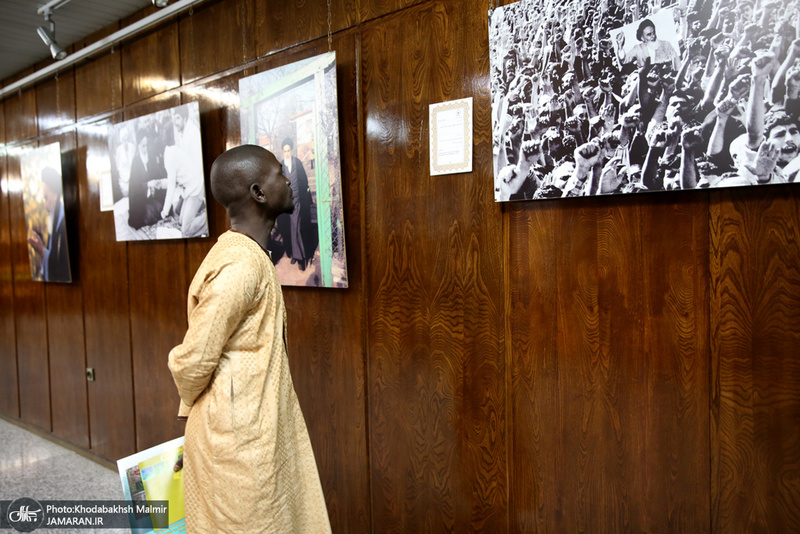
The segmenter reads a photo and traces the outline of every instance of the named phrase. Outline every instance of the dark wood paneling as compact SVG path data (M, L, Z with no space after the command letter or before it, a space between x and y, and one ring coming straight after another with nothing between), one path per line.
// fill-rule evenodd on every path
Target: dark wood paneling
M9 196L9 204L11 217L11 254L14 279L14 310L16 322L17 360L19 380L20 416L23 421L47 431L51 431L48 348L45 291L45 283L32 280L27 241L27 230L25 219L22 192L16 189ZM9 154L8 161L8 179L21 185L19 154L24 150L34 149L35 145L24 145Z
M122 48L122 92L124 105L129 105L152 96L180 86L180 64L178 30L177 22L171 22L126 44Z
M230 0L211 2L203 5L181 18L180 24L181 66L183 83L233 67L255 58L255 22L253 0ZM209 35L213 35L214 39L209 39Z
M127 247L124 242L116 243L113 212L100 212L99 185L100 175L109 171L107 128L109 121L81 126L78 131L78 176L80 188L80 246L81 282L83 289L86 355L86 365L95 369L96 381L88 383L88 395L91 449L96 453L113 461L136 452L134 413L127 265Z
M509 211L509 250L510 324L512 340L513 442L510 513L513 532L705 531L709 522L708 491L708 348L707 270L703 267L707 252L707 203L699 196L670 195L659 198L622 198L569 202L542 202L513 205Z
M78 182L75 132L71 131L65 134L41 139L41 147L56 142L60 144L68 245L70 252L72 283L45 283L47 321L47 343L49 350L51 407L52 413L52 430L54 434L80 447L89 448L89 439L84 332L83 295L78 258L78 248L81 234L78 224Z
M75 77L71 68L50 79L45 81L36 86L37 123L38 122L39 136L48 130L75 123Z
M36 128L36 97L34 89L28 89L13 95L9 95L4 102L6 143L9 143L34 137L37 133Z
M183 424L176 420L179 397L167 366L167 357L170 350L182 341L187 326L186 311L186 298L188 290L188 280L186 266L186 240L163 240L159 241L128 241L128 268L132 356L137 450L145 449L183 434ZM180 105L178 93L169 96L152 98L124 115L126 120Z
M426 0L359 0L359 7L360 21L364 22L381 17L399 10L425 2ZM478 11L484 11L484 16L489 6L480 6Z
M122 103L121 55L117 46L100 55L91 58L75 67L75 75L76 85L79 89L76 93L76 113L78 120L121 107ZM113 33L119 29L119 23L116 23L76 45L77 50L82 49L94 42Z
M278 0L271 2L256 1L256 29L258 57L324 36L329 34L328 11L330 5L330 31L334 32L355 25L358 9L356 0L339 0L326 3L326 0ZM326 46L320 53L328 51Z
M797 474L800 469L800 292L800 193L796 185L720 192L714 195L712 205L711 252L712 292L711 297L714 375L712 471L713 532L793 532L800 526L800 490Z
M364 28L362 43L362 79L365 131L365 177L366 260L369 338L369 427L374 531L398 532L505 532L507 528L504 303L501 212L492 199L489 159L477 159L474 173L432 177L428 176L428 104L474 95L463 89L462 81L487 76L486 41L474 37L483 33L485 15L455 2L430 2ZM488 130L477 132L476 145L489 152ZM481 94L475 109L488 108L488 98ZM488 112L480 111L481 123L486 121Z
M11 219L9 198L11 182L7 173L6 156L6 150L1 150L0 155L0 414L15 418L19 418L18 385L13 285L12 256L11 252L12 248L10 231ZM5 140L5 120L4 107L0 105L0 142Z

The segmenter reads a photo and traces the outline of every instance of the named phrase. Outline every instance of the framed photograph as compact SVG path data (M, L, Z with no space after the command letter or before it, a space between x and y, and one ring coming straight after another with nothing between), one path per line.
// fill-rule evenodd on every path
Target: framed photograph
M109 126L108 142L111 165L111 192L117 241L199 238L208 236L207 207L199 119L199 105L194 102Z
M60 144L54 143L23 153L20 158L23 199L27 233L28 250L31 268L31 276L33 280L49 282L71 282L72 278L67 235L67 224L64 201Z
M280 215L268 245L281 285L345 288L348 284L346 262L339 145L335 52L330 52L241 79L239 83L242 143L259 145L271 151L282 164L284 175L290 180L295 202L294 213Z
M800 169L800 52L797 9L783 2L754 3L749 0L720 0L715 2L670 4L659 0L571 0L556 3L549 0L524 0L489 11L489 24L495 200L499 202L679 190L795 183Z

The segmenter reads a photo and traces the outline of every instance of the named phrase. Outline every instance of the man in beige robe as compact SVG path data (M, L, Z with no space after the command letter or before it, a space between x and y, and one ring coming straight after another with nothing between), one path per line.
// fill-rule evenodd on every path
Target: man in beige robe
M203 261L190 286L188 300L188 329L183 342L169 353L169 366L181 398L181 413L188 416L185 439L184 468L186 523L188 533L298 533L323 534L331 532L329 520L311 444L291 378L285 345L285 307L276 271L265 249L277 215L291 212L294 206L290 186L273 154L260 147L246 144L223 153L211 168L211 189L216 200L226 207L232 229L221 236Z

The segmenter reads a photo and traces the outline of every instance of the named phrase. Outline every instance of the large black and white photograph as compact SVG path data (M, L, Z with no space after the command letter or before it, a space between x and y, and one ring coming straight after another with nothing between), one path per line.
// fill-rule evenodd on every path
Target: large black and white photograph
M346 263L339 143L335 52L330 52L259 73L240 80L240 122L242 143L259 145L272 152L282 164L283 174L290 180L295 206L293 213L279 216L268 245L281 285L344 288L348 286Z
M62 172L60 144L57 142L24 152L20 157L20 169L27 236L27 240L32 280L48 282L72 282L72 276L69 252Z
M208 236L207 208L199 118L199 105L194 102L109 126L108 141L111 170L114 217L117 241L195 238Z
M524 0L489 11L494 181L497 202L722 187L751 186L799 182L800 148L800 3L778 0L699 0L674 4L655 0Z

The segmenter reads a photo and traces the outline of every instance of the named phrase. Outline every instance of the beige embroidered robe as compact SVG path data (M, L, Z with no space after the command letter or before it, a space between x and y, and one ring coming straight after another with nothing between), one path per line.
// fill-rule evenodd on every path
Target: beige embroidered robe
M331 531L319 477L305 422L293 386L284 342L286 313L279 283L273 264L257 243L245 235L230 231L222 235L204 260L190 286L188 302L188 330L182 343L169 353L169 365L182 401L181 412L188 411L184 452L185 507L188 533L300 533L323 534Z

